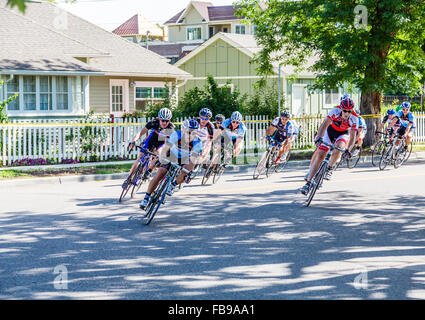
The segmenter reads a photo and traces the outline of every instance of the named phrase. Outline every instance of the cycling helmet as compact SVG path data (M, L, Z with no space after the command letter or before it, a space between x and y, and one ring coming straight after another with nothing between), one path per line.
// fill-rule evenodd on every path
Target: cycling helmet
M209 117L210 118L212 117L212 113L210 109L206 108L202 108L199 113L199 116Z
M394 115L396 113L394 109L388 109L387 111L387 115Z
M340 98L340 102L341 101L345 99L350 99L350 95L349 94L345 94Z
M290 114L287 110L283 110L280 114L281 118L282 117L290 118Z
M406 102L403 102L401 106L403 107L401 108L409 108L410 109L411 108L411 104L409 102L405 101Z
M354 106L354 103L351 98L345 98L340 101L340 105L341 109L346 110L353 110Z
M359 108L355 108L354 110L357 115L361 115L360 109Z
M186 119L182 124L182 129L186 129L193 130L199 129L200 125L199 126L199 122L194 119Z
M225 116L221 114L219 114L215 116L215 121L222 122L224 122L225 118Z
M242 122L242 114L238 111L234 111L231 115L231 120L233 121Z
M171 120L172 116L172 111L167 108L163 108L159 110L158 114L158 118L162 120Z

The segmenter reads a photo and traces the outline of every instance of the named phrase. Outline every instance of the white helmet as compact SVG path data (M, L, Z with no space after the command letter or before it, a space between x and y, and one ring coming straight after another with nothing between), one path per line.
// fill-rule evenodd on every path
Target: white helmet
M234 121L242 122L242 114L238 111L234 111L231 115L231 120Z
M158 118L162 120L171 120L172 116L172 111L167 108L163 108L159 110L158 114Z

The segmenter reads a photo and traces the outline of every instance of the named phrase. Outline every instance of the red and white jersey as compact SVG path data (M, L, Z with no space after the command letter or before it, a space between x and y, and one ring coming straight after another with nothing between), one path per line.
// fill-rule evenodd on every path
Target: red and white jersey
M342 111L340 108L336 107L329 112L328 117L332 121L331 126L337 131L346 131L350 129L356 131L358 130L359 124L359 120L354 111L351 113L348 119L343 119L342 115Z

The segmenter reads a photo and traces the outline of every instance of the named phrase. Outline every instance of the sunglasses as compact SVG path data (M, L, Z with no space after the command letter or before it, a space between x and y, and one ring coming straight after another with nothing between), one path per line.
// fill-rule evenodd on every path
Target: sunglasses
M350 113L353 111L349 110L342 110L342 112L346 113Z
M200 116L200 119L203 120L209 120L209 118L207 117Z
M234 124L239 124L239 121L231 121L233 125Z
M160 119L161 122L165 122L166 123L170 122L170 120L166 120Z

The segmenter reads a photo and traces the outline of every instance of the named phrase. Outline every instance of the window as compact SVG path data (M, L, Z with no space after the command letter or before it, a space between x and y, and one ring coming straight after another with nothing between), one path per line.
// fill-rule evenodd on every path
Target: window
M257 32L257 30L258 26L254 24L253 27L253 34L254 36Z
M83 82L81 77L71 77L71 89L72 105L75 106L79 106L82 110L83 104L84 106L83 100L84 102L84 89Z
M52 95L52 77L48 76L40 76L40 110L52 110L53 108Z
M16 76L11 81L7 82L6 87L7 85L7 98L8 98L15 95L15 94L19 94L19 78L20 77ZM13 101L8 103L7 108L9 111L14 110L18 110L20 109L19 100L19 96Z
M201 40L202 38L201 31L201 27L188 27L187 29L187 33L186 40Z
M112 97L112 111L115 112L123 111L123 87L121 86L113 86L111 87L112 93L111 91Z
M245 31L245 25L236 25L235 30L236 34L243 34L247 33Z
M36 110L36 77L34 76L23 76L23 102L24 110Z
M141 99L152 98L152 88L148 87L136 87L136 99Z
M168 98L168 88L154 88L154 98L160 99L164 99Z
M325 103L324 101L325 107L333 107L339 104L339 95L340 97L339 90L337 89L326 89L325 92Z
M59 110L68 110L68 78L64 76L59 76L61 77L56 77L56 109Z
M39 112L40 111L44 114L48 111L70 111L73 109L76 111L84 110L85 104L85 87L84 78L80 76L50 76L16 75L13 79L7 82L5 88L7 97L19 94L18 98L7 104L8 111L16 112L17 111Z
M139 84L140 86L136 85L135 92L135 102L136 110L143 110L150 104L162 103L164 99L168 98L169 94L169 89L163 86L164 84L157 83L151 84L140 82ZM143 88L142 85L146 85Z

